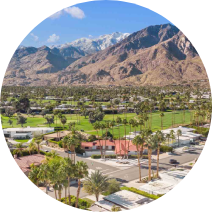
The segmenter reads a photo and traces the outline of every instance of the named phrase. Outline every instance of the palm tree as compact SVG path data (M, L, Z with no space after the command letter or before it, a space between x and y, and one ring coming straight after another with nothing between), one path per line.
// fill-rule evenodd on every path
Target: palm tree
M102 147L100 140L99 131L101 128L101 123L100 122L96 122L93 124L93 128L96 130L98 137L98 139L100 147L101 154L101 158L103 158L103 154Z
M103 175L99 170L92 173L91 176L87 177L83 183L83 187L86 192L90 195L94 194L98 203L99 200L99 196L102 192L106 190L109 185L108 180L110 179L105 175Z
M64 162L65 162L64 166L67 179L68 185L68 193L69 201L69 205L71 205L71 201L70 190L70 181L73 177L74 179L75 173L75 167L71 159L69 158L64 158Z
M161 121L161 130L163 130L163 121L164 113L160 113Z
M178 142L178 148L180 146L179 137L180 136L182 135L182 131L179 129L177 130Z
M86 177L87 175L88 177L88 167L86 163L82 161L77 161L76 165L74 166L76 167L75 172L75 178L79 179L78 180L78 186L76 198L75 206L77 209L78 205L78 201L81 187L81 179Z
M172 141L172 145L173 143L173 141L175 138L174 130L171 130L170 133L170 137Z
M50 182L49 179L49 168L48 163L44 163L40 165L39 170L38 177L46 186L46 194L48 194L48 186Z
M39 167L38 167L33 164L30 165L31 171L29 173L28 177L34 184L38 186L39 184L39 176L38 178L39 171Z
M15 145L16 147L15 151L17 155L21 156L23 153L24 147L22 143L19 143Z
M119 117L117 117L116 122L118 124L119 132L119 143L120 149L119 147L120 151L120 156L121 154L121 148L120 135L120 124L122 123L122 119Z
M42 137L40 136L36 136L35 138L34 136L34 141L37 146L38 154L40 154L40 149L42 141Z
M138 136L135 137L132 142L136 147L137 151L138 166L139 170L139 180L141 183L141 169L140 158L140 154L141 146L144 142L145 141L141 138L142 137L138 135Z
M127 119L123 119L123 121L125 132L125 159L127 154L126 149L127 151L126 142L126 125L128 124Z
M131 133L131 128L134 122L134 119L130 119L129 122L130 127L130 131Z
M161 142L162 144L165 140L164 134L160 131L158 131L156 132L157 146L157 171L156 175L158 179L159 175L159 160L160 150Z
M113 129L115 125L115 121L113 119L110 123L110 127L112 128L112 133L114 139L114 129Z
M152 135L152 134L148 136L147 137L145 141L146 145L148 149L148 164L149 168L148 175L148 181L151 181L151 159L152 151L156 149L157 148L157 144L155 135Z
M74 165L75 163L75 157L76 153L75 149L79 144L79 140L78 139L74 134L71 138L70 136L70 140L69 138L68 141L67 146L69 150L72 150L73 148L74 152Z
M37 151L37 149L36 145L34 141L33 141L29 143L28 148L28 152L29 150L30 156L36 149Z
M169 141L171 137L171 135L170 134L166 134L166 138L168 139L168 147L169 145Z

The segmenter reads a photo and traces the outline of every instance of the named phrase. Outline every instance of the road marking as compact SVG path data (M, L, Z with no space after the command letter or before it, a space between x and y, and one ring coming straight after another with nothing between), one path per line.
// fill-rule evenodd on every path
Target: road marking
M97 170L101 170L103 168L99 167L96 167Z

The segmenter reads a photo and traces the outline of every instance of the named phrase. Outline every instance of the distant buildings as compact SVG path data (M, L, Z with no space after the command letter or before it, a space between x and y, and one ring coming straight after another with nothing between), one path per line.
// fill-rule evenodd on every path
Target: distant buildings
M9 128L3 129L4 136L8 138L14 138L19 139L19 138L23 139L27 138L31 138L35 135L39 135L49 133L54 131L54 128L52 127L39 127L35 128L31 127L28 127L24 128Z

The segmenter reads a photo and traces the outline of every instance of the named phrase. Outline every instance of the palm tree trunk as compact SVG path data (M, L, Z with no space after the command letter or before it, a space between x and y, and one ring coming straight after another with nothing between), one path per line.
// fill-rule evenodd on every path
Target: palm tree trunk
M67 195L67 187L65 187L65 203L68 204Z
M98 203L99 198L99 194L94 195L96 196L96 200Z
M55 187L54 185L54 187L55 197L57 201L57 193Z
M68 195L69 201L69 205L71 205L71 201L70 192L70 177L68 177Z
M78 180L78 186L76 199L75 206L77 209L78 205L78 201L81 187L81 182L79 178Z
M61 201L61 189L58 190L59 201Z
M148 162L149 168L148 177L148 181L151 181L151 154L152 150L150 149L148 149Z
M137 156L138 160L139 174L139 182L141 182L141 170L140 157L140 151L138 150L138 146L137 149Z
M158 179L159 176L159 159L160 149L160 145L158 145L157 154L157 172L156 175Z
M44 180L44 184L46 185L46 194L48 194L48 185Z
M127 154L126 149L127 151L126 142L126 124L125 126L125 159L127 156Z

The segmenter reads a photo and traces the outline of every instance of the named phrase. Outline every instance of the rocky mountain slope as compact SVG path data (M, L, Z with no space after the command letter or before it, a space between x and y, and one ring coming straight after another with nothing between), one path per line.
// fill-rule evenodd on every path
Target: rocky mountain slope
M56 55L51 64L48 59L52 57L52 49L48 51L50 55L46 59L34 64L31 56L40 52L33 48L22 52L20 57L23 56L20 60L16 59L16 61L11 60L13 68L17 62L22 67L15 75L11 75L11 63L9 66L4 81L5 85L14 84L18 82L21 85L59 85L82 84L97 84L106 85L111 84L124 85L124 84L161 86L176 83L189 82L193 80L207 79L207 75L200 58L197 52L189 40L185 36L185 35L174 26L169 24L161 25L151 26L130 35L121 41L103 50L87 56L80 55L77 60L67 65L67 59L62 63L62 67L57 62L62 53ZM44 71L39 71L41 66ZM26 63L23 67L22 62ZM54 69L52 64L54 60Z

